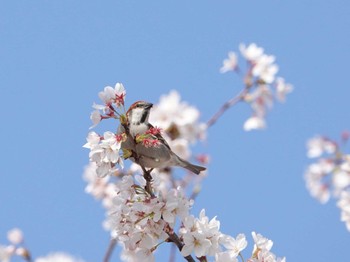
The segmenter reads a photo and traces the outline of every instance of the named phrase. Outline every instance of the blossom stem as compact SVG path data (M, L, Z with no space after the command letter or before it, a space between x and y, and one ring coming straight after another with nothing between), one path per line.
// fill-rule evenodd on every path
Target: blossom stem
M243 256L240 251L239 255L242 261L243 262L245 261Z
M114 249L117 243L117 240L114 238L113 237L110 241L108 248L104 257L103 262L109 262L110 259L112 255Z
M218 119L222 116L224 112L239 102L243 100L245 96L248 92L251 85L247 84L246 85L235 97L234 97L224 103L220 108L207 122L207 127L210 127L215 124Z
M32 262L33 261L31 256L28 250L27 249L24 257L24 260L28 262Z

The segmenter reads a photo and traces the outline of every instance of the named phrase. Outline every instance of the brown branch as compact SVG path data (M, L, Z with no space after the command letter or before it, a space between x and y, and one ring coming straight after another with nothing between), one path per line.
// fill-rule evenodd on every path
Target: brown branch
M181 251L184 245L180 239L175 232L172 231L174 230L166 230L166 232L168 235L169 236L168 240L169 242L173 242L178 248L181 253ZM189 256L183 257L189 262L195 262L195 261L191 255L187 255Z
M224 103L221 107L207 122L207 127L209 127L215 124L218 119L224 114L224 112L234 105L243 100L245 96L248 92L251 86L250 84L246 84L246 86L234 97Z
M22 258L23 257L25 261L30 262L34 261L32 259L32 257L29 250L25 248L24 249L24 253L22 254Z
M143 171L143 175L146 181L146 184L145 189L148 194L152 197L156 197L155 196L153 192L152 185L152 179L151 172L153 169L148 170L139 163L137 162L141 167Z
M111 257L115 247L117 243L117 240L114 238L113 237L110 241L108 248L104 257L103 262L109 262L109 261Z
M203 257L197 257L197 259L201 262L208 262L207 259L207 257L205 256L201 256Z

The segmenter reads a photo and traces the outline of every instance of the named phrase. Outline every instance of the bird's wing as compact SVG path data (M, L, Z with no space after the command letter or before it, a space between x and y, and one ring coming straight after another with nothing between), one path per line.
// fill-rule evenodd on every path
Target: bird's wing
M159 133L155 135L151 135L157 139L163 144L170 150L171 150L170 146L169 145L162 135L160 134L162 133ZM153 125L149 124L149 129L152 128L154 128Z

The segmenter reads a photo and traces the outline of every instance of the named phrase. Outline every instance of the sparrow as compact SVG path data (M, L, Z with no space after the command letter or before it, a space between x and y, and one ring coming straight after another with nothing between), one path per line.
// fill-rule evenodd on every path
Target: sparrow
M163 168L175 166L182 167L196 174L198 174L207 168L192 164L178 156L177 154L173 152L167 142L159 132L150 135L157 141L157 145L151 146L146 146L142 143L135 142L136 137L145 133L153 128L154 128L149 122L150 111L153 105L154 104L143 101L137 101L130 106L126 113L127 122L126 123L128 129L131 137L127 138L122 144L121 147L135 152L139 158L137 162L144 167L151 168ZM118 132L125 132L125 128L121 125ZM135 162L135 158L130 157L131 161ZM131 141L132 138L135 141Z

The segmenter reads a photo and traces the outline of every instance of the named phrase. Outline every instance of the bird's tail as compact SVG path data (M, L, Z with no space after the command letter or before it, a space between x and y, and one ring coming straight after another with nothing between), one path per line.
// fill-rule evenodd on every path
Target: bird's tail
M180 166L198 175L200 172L206 170L206 168L204 167L192 164L185 160L180 158L179 156L179 158Z

